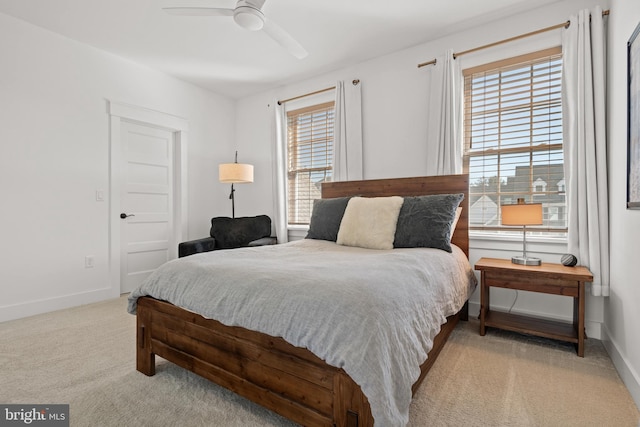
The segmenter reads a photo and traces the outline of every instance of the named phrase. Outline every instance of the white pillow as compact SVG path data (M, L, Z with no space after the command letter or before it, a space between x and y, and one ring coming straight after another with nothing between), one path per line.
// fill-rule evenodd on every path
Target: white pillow
M462 209L462 207L457 207L456 210L455 217L451 225L450 238L451 241L451 237L452 238L459 219L461 215Z
M374 249L393 249L396 226L398 217L404 198L397 196L375 198L354 197L349 200L342 219L338 233L336 243L341 245L352 246Z

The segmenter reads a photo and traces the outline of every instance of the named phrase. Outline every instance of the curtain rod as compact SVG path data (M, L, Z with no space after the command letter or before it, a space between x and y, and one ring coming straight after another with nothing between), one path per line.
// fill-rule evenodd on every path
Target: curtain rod
M485 45L460 52L452 54L454 59L460 56L477 51L513 41L546 32L561 28L568 28L570 24L569 19L568 21L548 27L534 31L509 38ZM421 68L428 65L435 65L438 60L434 59L433 60L426 62L421 63L416 67ZM610 12L608 9L602 12L602 16L607 16Z
M336 86L326 88L322 89L301 95L294 97L282 100L277 101L278 105L282 105L284 103L295 100L314 95L326 92L331 90L335 90ZM351 81L354 86L359 84L361 80L357 79L355 79Z
M279 100L276 102L280 105L287 102L299 99L317 94L326 92L332 90L333 90L337 87L333 86L305 94L290 98L283 100Z

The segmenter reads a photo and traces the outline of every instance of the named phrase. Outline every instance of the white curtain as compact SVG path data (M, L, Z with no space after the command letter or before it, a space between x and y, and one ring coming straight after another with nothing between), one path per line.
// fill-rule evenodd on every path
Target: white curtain
M286 119L284 106L274 100L274 113L272 121L272 147L274 155L275 165L272 180L273 180L274 206L274 226L278 243L284 243L288 242L287 216L287 194L285 177L287 176L286 141Z
M427 175L461 174L462 170L462 90L461 85L462 77L459 65L453 57L453 50L448 50L445 56L436 58L436 63L430 71L431 77L427 118Z
M596 7L593 11L583 10L576 16L571 16L569 27L563 31L562 49L563 53L563 138L568 216L568 251L578 257L579 263L588 267L593 274L592 292L593 296L609 296L609 251L607 173L605 113L606 99L606 75L605 31L601 7Z
M345 83L341 81L337 81L335 96L334 141L334 148L332 169L332 181L363 180L362 122L361 103L361 85L358 79L351 82Z

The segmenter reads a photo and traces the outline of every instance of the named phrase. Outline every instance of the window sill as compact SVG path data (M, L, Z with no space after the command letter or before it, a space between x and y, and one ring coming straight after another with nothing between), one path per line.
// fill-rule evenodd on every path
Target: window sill
M522 242L523 238L522 233L503 234L499 234L476 231L469 231L469 240L479 242L479 241L510 242ZM538 236L527 234L527 243L544 243L566 245L568 239L564 236L560 237L546 236Z
M289 231L298 230L302 230L306 231L309 229L309 225L288 225L287 228Z
M288 225L287 230L288 236L290 241L297 240L305 238L307 234L309 229L309 225Z

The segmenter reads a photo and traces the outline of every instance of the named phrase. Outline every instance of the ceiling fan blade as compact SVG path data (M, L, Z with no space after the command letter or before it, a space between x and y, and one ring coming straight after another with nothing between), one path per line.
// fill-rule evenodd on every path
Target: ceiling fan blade
M234 12L234 9L220 8L196 7L164 7L163 10L168 13L172 15L187 16L233 16Z
M271 20L265 19L263 30L275 41L287 50L294 56L299 59L305 58L308 54L304 47L283 29Z

